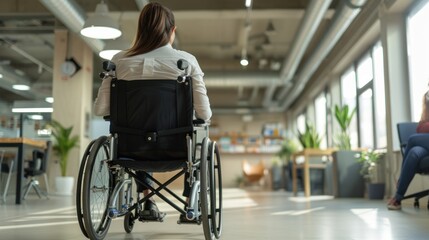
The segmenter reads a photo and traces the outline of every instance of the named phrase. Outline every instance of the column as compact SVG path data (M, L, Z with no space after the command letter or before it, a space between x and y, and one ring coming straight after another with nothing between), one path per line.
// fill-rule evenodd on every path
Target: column
M73 176L77 179L80 161L86 147L89 143L90 126L93 97L92 99L93 83L93 52L77 34L66 30L55 30L55 45L53 69L53 96L54 98L52 118L67 127L73 126L73 130L72 135L79 135L79 146L72 150L69 156L67 172L67 176ZM82 68L72 76L68 77L61 71L61 66L66 59L72 57ZM59 164L53 164L53 160L50 165L50 181L52 186L55 177L60 175L59 168ZM59 159L54 154L52 160Z
M393 13L389 13L386 9L380 8L381 38L383 48L386 102L387 157L386 166L389 178L387 184L387 192L388 196L392 195L395 189L396 179L395 173L400 169L400 159L396 159L394 152L399 150L399 143L396 124L402 122L411 120L410 101L410 95L408 73L408 64L405 19L403 14Z

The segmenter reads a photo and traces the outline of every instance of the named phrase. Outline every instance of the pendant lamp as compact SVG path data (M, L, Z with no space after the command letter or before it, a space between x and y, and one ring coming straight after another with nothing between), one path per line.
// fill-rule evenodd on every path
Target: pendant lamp
M86 20L82 29L80 32L83 36L96 39L114 39L119 37L123 33L119 29L119 24L114 20L108 16L108 6L102 1L101 3L97 4L94 15L90 17Z
M107 40L105 45L102 51L99 52L99 56L102 58L107 60L111 60L113 56L122 50L128 49L130 44L122 38L118 38L118 39L111 40Z

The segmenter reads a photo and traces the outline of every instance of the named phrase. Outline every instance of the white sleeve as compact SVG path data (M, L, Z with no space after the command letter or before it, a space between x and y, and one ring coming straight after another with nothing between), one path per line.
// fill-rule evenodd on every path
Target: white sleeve
M194 62L192 71L193 85L193 98L195 113L197 118L202 119L206 121L210 119L212 115L212 110L211 112L210 104L205 84L203 80L204 73L202 71L198 63L194 57L193 62Z
M110 115L110 89L111 77L105 77L107 78L103 79L102 83L99 89L98 90L97 98L95 99L94 106L94 111L95 115L100 116L106 116Z

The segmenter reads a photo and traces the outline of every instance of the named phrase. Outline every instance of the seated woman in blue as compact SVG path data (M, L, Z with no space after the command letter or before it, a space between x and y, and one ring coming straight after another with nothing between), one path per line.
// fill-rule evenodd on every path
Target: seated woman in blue
M409 139L404 153L404 157L401 170L400 177L397 183L397 189L395 195L388 201L387 208L390 210L401 210L401 201L403 198L409 185L414 177L418 169L420 162L424 157L429 156L429 133L429 113L427 107L429 103L429 91L423 96L422 113L421 118L416 130L417 130L417 134L412 135Z

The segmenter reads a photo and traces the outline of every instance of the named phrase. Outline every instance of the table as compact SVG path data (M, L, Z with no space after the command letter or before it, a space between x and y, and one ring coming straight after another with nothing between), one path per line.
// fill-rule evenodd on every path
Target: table
M17 138L0 138L0 148L17 148L17 168L16 191L16 197L15 204L21 204L22 196L22 181L24 177L24 152L25 148L35 148L42 149L46 148L46 141L35 140L28 138L21 137Z
M317 157L330 156L335 149L323 149L307 148L292 155L292 170L293 192L296 197L297 191L297 168L303 168L304 182L304 189L305 197L309 197L311 195L310 182L310 168L325 168L325 164L322 163L318 164L309 164L310 157ZM337 170L336 163L334 162L332 163L333 169L332 173L333 177L333 187L334 195L336 195L337 189ZM296 159L301 156L305 157L304 158L304 162L301 164L297 164Z

